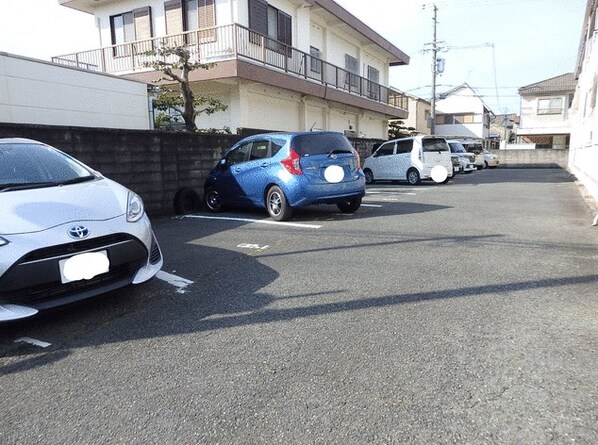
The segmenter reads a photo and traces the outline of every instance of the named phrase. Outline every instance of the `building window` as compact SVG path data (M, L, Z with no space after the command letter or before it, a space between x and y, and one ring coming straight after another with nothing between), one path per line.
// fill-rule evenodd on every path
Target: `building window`
M249 29L255 33L268 37L274 41L283 44L268 43L268 48L281 52L285 52L290 55L292 44L292 19L290 15L270 5L265 0L249 0ZM252 43L259 44L259 37L251 32L250 37Z
M562 107L563 97L554 97L552 98L538 99L538 106L537 115L559 114L563 113L562 112Z
M215 31L212 27L216 26L215 11L215 0L172 0L164 3L166 22L166 31L169 36L181 34L187 31L197 31L197 33L189 33L184 38L180 37L173 39L169 39L169 45L179 46L185 44L190 44L213 41L215 40Z
M368 77L367 88L368 96L370 99L379 100L379 70L376 69L368 65L367 72L367 79Z
M125 44L142 40L152 39L151 11L150 7L146 7L137 9L110 17L111 35L112 45L116 45L113 51L115 57L120 57L130 55L131 51L131 46ZM135 54L142 53L152 49L147 43L144 44L138 44L134 50Z
M459 115L454 115L453 118L454 119L453 123L458 124L470 124L475 123L475 115L473 114L457 114Z
M359 61L355 58L345 53L345 68L347 72L345 82L347 90L348 89L356 88L358 86L359 70Z
M310 71L315 74L321 74L322 72L322 55L320 50L312 46L310 46Z

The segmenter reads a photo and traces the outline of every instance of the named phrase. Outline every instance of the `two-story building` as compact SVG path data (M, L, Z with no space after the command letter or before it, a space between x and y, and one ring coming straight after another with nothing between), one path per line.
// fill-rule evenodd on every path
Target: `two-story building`
M568 73L519 88L519 93L521 98L520 115L520 123L517 133L517 142L521 144L535 144L535 148L568 149L571 130L569 111L574 95L576 82L573 73Z
M386 138L389 119L407 118L407 97L398 91L388 87L390 67L407 64L410 57L332 0L121 0L57 0L62 5L95 15L102 48L52 58L54 62L121 75L150 83L161 76L146 66L156 58L147 52L161 47L186 46L199 62L216 64L212 69L191 71L190 77L194 94L217 98L229 107L226 111L199 117L197 124L201 128L288 130L328 129L369 138Z
M481 96L470 86L465 83L440 95L436 101L436 114L435 131L436 135L451 138L461 139L468 138L487 140L489 134L490 122L495 115L484 102Z
M585 186L598 205L598 29L596 25L598 14L598 0L588 0L582 29L576 67L574 75L577 84L571 109L571 138L569 154L569 168ZM598 214L594 223L598 225Z

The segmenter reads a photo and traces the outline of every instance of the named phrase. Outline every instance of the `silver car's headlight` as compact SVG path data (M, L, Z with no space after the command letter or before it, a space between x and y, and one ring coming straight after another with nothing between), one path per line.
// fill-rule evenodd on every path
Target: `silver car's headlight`
M144 213L144 207L142 199L135 193L130 190L128 194L127 205L127 210L126 214L127 222L135 222L141 219Z
M0 247L8 244L10 242L0 236Z

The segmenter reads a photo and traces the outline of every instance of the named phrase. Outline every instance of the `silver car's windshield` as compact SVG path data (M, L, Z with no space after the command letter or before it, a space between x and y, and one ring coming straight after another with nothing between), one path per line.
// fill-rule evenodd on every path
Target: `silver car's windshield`
M61 152L45 145L34 143L17 143L0 144L0 192L18 189L56 186L76 183L96 179L94 173L78 162Z

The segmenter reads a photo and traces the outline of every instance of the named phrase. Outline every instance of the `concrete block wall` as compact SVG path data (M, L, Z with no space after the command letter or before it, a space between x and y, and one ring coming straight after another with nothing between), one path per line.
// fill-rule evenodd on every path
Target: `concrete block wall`
M236 135L172 133L153 131L101 129L96 128L64 127L0 123L0 137L23 137L40 141L49 144L75 157L105 176L122 184L139 194L143 199L149 215L165 215L174 213L174 202L177 192L184 188L192 188L200 199L203 192L203 183L209 171L218 161L229 147L241 138Z
M524 167L530 168L553 167L559 167L564 169L568 169L568 150L540 149L501 149L491 151L498 155L501 167L509 167L513 168Z

